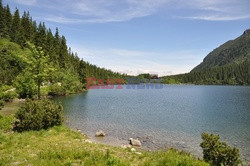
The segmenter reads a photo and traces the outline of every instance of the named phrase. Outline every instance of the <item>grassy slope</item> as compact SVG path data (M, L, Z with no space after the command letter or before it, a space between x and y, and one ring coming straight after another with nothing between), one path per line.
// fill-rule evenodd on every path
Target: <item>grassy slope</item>
M179 152L175 150L151 152L141 151L141 155L136 152L131 152L130 148L125 149L118 147L109 146L95 143L88 142L87 136L71 130L64 126L60 126L54 127L48 130L36 131L32 131L20 133L12 132L11 129L11 124L13 120L13 116L0 118L0 165L44 165L42 166L51 165L123 165L191 165L209 165L204 162L196 159L190 155L183 152Z

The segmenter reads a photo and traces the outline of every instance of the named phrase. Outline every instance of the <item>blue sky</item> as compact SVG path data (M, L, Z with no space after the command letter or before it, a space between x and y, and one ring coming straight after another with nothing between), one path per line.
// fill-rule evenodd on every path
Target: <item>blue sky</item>
M250 28L250 0L10 0L3 0L4 4L9 4L13 12L16 7L20 9L21 13L25 10L30 12L33 19L44 22L54 31L57 26L60 33L66 36L67 42L73 51L77 52L79 57L93 64L120 72L131 74L136 74L148 72L161 75L168 75L188 72L194 67L200 63L207 54L220 45L227 41L235 38L242 34L244 30Z

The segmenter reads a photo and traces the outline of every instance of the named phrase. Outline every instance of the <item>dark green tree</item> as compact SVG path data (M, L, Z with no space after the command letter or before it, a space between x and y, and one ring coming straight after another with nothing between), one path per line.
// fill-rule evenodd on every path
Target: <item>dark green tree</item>
M15 116L16 120L14 123L14 130L19 132L31 130L36 130L47 129L54 126L61 125L63 121L63 117L62 114L63 108L61 104L54 103L53 101L49 100L39 100L31 101L33 100L29 100L16 112Z
M10 34L11 41L16 42L17 42L18 38L18 34L20 27L20 18L19 11L20 10L16 9L14 14L11 27Z
M17 41L16 41L23 49L25 47L26 43L25 32L24 27L21 26L19 29L17 36Z
M226 166L237 166L242 163L241 162L240 157L239 150L235 148L232 148L229 146L224 142L219 141L220 138L219 135L208 134L206 133L202 133L202 142L200 145L203 150L203 157L206 162L208 162L212 165L217 166L225 165Z
M46 37L47 39L46 34L46 28L45 24L40 22L38 26L34 41L34 44L39 47L46 48Z
M48 54L50 56L50 60L55 64L59 63L58 62L58 61L55 49L54 42L54 37L51 31L51 30L50 28L47 32L47 37L46 41L47 40L45 49L43 50L45 50L45 54Z
M10 35L10 33L12 21L12 15L8 4L5 8L5 14L6 24L8 35L9 37Z
M2 38L7 36L8 32L6 23L6 19L5 10L2 4L2 0L0 0L0 37Z
M31 23L29 12L24 11L24 13L21 19L21 26L23 27L24 31L24 37L26 41L31 41L31 37L33 33L32 32L32 21Z
M66 38L63 36L62 36L60 44L59 54L60 62L60 67L63 68L69 67L67 65L69 61L69 57L68 50L66 42Z

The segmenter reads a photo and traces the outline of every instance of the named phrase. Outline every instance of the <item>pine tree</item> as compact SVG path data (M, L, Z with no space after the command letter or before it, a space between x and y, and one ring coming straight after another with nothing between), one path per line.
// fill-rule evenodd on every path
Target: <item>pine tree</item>
M16 42L23 48L24 48L26 44L25 31L23 27L21 26L19 29L17 36L17 41Z
M2 0L0 0L0 37L6 37L8 33L7 32L6 20L5 13L5 9L4 9L2 4Z
M56 53L59 55L60 49L61 37L60 39L58 28L56 28L56 31L54 37L54 44Z
M47 39L46 33L46 29L45 24L40 22L38 27L37 30L34 41L34 43L38 48L38 46L44 48L46 47L46 37Z
M31 26L31 34L32 32L31 38L31 42L34 43L35 43L35 39L37 31L37 25L36 21L32 21L32 18L30 18Z
M12 20L12 16L8 3L5 9L5 14L6 24L8 35L9 36L10 36L10 32Z
M47 40L46 44L45 53L49 55L50 56L50 60L52 61L54 65L58 65L58 60L55 48L54 37L51 31L51 29L49 29L47 33Z
M59 31L57 27L56 27L55 40L58 41L58 44L60 40Z
M60 63L60 67L65 68L67 67L68 61L68 51L66 41L66 39L63 35L61 40L59 52Z
M19 11L17 8L16 11L15 11L11 27L10 35L11 41L16 42L17 42L19 29L20 27L20 18Z
M23 27L24 31L24 36L25 40L31 41L29 40L31 40L32 30L32 25L30 21L30 19L29 12L24 11L24 13L21 19L21 26Z

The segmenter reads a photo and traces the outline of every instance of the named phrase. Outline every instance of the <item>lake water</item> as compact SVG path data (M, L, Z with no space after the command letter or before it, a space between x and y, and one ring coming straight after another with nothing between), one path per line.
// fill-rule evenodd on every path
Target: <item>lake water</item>
M129 137L138 138L142 141L143 148L150 149L162 149L172 147L184 150L192 153L202 158L202 152L199 146L201 142L201 134L203 131L211 133L216 133L220 135L221 139L240 149L242 156L246 161L250 161L250 87L236 86L206 86L184 85L166 85L161 89L127 89L125 84L123 89L94 89L82 94L56 98L55 100L62 102L67 123L70 127L80 129L90 137L94 139L95 132L100 129L107 133L107 137L96 140L98 141L110 144L126 144Z

